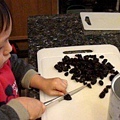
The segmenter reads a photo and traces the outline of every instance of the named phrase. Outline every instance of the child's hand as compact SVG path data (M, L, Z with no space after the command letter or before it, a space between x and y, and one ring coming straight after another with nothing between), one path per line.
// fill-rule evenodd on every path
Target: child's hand
M30 86L41 90L47 94L49 95L60 96L61 96L67 93L66 89L68 84L67 85L67 81L57 77L55 78L51 78L47 79L42 77L43 76L37 75L35 75L32 79L30 85Z
M28 112L30 116L31 117L29 118L33 120L34 118L34 120L41 117L45 110L45 105L43 103L38 100L33 98L23 97L19 97L15 99L18 100L25 108Z
M59 78L49 78L51 79L47 79L43 81L43 85L41 89L42 89L42 91L49 95L52 95L59 96L63 95L67 93L66 89L67 87L67 81L65 80L63 80Z

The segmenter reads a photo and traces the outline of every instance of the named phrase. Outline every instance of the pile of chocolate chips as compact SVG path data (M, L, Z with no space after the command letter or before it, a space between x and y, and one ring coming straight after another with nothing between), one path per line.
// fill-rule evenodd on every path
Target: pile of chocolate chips
M68 56L67 55L62 58L62 60L55 64L54 68L60 72L64 72L64 75L67 76L70 74L72 75L71 80L75 80L77 82L84 83L82 84L89 86L87 87L92 88L92 85L95 85L97 82L100 86L104 85L104 78L107 77L108 74L110 74L109 80L112 81L113 77L119 73L117 70L114 70L114 66L106 59L105 59L103 55L102 55L97 58L97 56L95 55L87 55L83 56L80 54L76 54L74 58L71 58ZM111 87L111 82L109 86L108 84L99 95L100 98L104 98L106 94ZM101 63L100 61L101 58Z

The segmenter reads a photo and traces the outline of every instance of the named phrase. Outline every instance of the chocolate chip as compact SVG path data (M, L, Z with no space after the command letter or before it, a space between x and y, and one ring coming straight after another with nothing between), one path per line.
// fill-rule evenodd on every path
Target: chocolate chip
M107 85L106 88L110 89L111 87L111 85Z
M66 94L64 97L64 100L72 100L72 98L70 94Z
M87 87L92 88L91 84L87 84Z
M99 80L99 85L103 86L102 85L105 83L101 80Z
M106 93L108 93L108 88L107 87L102 90Z
M64 75L67 76L70 74L67 72L65 72Z
M105 92L101 92L99 95L100 98L104 98L105 96Z
M112 81L115 76L116 75L111 74L113 75L110 75L109 80Z
M103 59L104 57L102 54L99 58Z

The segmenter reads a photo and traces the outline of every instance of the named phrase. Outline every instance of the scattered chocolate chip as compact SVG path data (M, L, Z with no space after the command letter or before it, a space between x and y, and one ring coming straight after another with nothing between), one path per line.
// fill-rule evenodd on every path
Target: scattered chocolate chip
M108 93L108 88L107 87L102 90L106 93Z
M105 96L105 92L101 92L99 95L100 98L104 98Z
M104 98L107 93L108 93L110 88L111 88L111 85L107 85L100 94L99 96L100 98Z
M87 84L87 87L92 88L91 84Z
M67 75L70 73L66 72L64 74L65 76L69 76Z
M107 59L104 59L102 62L102 64L106 64L107 63Z
M72 100L72 98L70 94L66 94L64 97L64 100Z
M99 80L99 85L103 86L102 85L105 83L101 80Z
M109 89L111 89L111 85L109 85L105 86Z
M116 75L120 73L117 71L114 72L115 76Z
M97 80L96 79L92 79L94 80L91 80L91 84L93 85L96 84Z
M103 59L104 57L102 54L99 58Z
M112 81L115 76L116 75L111 74L113 75L110 75L109 80Z
M87 82L85 81L84 80L83 85L87 85Z

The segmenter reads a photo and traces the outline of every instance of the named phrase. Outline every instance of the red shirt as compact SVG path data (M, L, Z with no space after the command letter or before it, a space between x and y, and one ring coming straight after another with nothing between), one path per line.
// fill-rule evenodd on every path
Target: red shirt
M0 106L7 103L8 101L14 98L18 97L18 89L15 78L12 72L11 67L10 61L8 59L8 61L0 70Z

